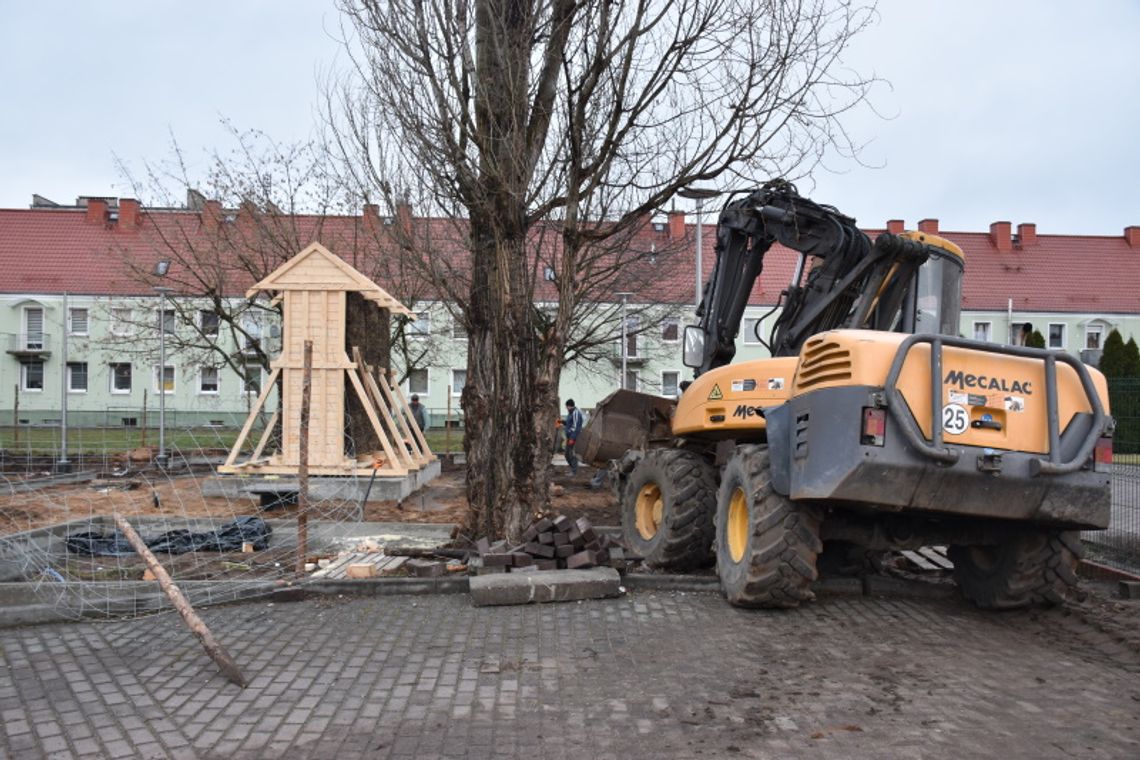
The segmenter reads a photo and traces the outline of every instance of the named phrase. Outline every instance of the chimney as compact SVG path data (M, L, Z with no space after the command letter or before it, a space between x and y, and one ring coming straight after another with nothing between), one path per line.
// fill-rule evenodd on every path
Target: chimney
M928 234L935 235L939 234L939 219L926 218L918 222L918 231Z
M396 220L399 229L403 234L411 236L413 229L413 225L412 206L407 200L399 202L396 206Z
M897 235L903 233L905 230L905 221L896 219L894 220L888 220L886 224L886 232Z
M1132 225L1124 229L1124 236L1129 246L1133 248L1140 247L1140 226Z
M668 237L673 240L683 240L686 232L686 215L684 211L675 210L668 213Z
M1017 228L1017 237L1021 248L1030 247L1037 244L1036 227L1035 223L1020 223Z
M93 224L104 224L106 220L108 207L105 199L99 198L88 198L86 204L86 209L85 222Z
M220 224L222 219L222 206L220 202L216 200L205 200L202 215L203 223L206 228L215 231Z
M364 229L366 233L373 236L377 235L382 226L379 214L379 207L375 204L365 204L363 208L363 219Z
M1001 252L1008 252L1012 250L1011 229L1011 223L1007 221L999 221L990 224L990 235L993 245Z
M120 229L127 231L133 231L138 227L140 220L140 203L137 199L122 198L119 202L119 217L118 224Z

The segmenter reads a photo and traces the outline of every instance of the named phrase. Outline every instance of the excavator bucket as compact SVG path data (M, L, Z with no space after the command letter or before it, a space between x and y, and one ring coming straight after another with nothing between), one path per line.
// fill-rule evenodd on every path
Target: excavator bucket
M670 399L622 389L614 392L600 402L580 435L575 448L584 461L595 466L606 465L610 460L619 459L632 449L646 449L653 441L667 441L672 439L671 418L676 402Z

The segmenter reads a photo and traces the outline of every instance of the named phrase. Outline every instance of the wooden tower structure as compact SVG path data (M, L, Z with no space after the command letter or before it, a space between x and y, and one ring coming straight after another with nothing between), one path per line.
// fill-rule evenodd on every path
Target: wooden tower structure
M300 430L305 341L312 342L311 393L308 456L310 474L333 476L362 473L404 477L435 460L390 369L368 367L357 348L346 348L346 312L349 291L359 293L375 307L414 318L414 314L386 291L318 243L314 242L247 291L247 298L268 290L284 301L282 352L271 364L271 372L224 465L218 468L218 473L247 475L264 474L296 474L300 461ZM356 394L379 443L379 450L354 454L346 450L345 390ZM242 448L279 377L281 381L281 403L264 429L250 457L238 462ZM280 450L266 454L265 448L280 421Z

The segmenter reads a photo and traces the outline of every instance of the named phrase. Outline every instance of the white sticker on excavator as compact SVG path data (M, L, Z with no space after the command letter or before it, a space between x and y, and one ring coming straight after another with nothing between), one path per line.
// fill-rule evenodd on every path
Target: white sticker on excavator
M966 431L969 425L969 415L965 407L959 404L950 403L944 406L942 414L942 425L945 432L954 435L959 435Z

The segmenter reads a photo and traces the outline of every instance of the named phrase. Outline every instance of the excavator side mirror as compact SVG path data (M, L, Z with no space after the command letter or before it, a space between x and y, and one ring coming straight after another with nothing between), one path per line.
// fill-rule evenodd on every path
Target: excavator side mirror
M700 327L691 325L685 327L683 349L683 363L686 367L699 368L704 360L704 353L705 333Z

